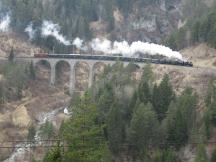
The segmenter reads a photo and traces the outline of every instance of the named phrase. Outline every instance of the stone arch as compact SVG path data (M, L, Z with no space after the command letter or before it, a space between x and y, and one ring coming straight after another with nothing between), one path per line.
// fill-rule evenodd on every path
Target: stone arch
M40 59L42 60L39 60L34 63L36 71L36 78L41 81L43 81L49 83L50 83L51 73L51 68L52 68L50 63L49 61L45 59Z
M60 60L56 62L55 65L55 71L56 81L56 85L62 88L63 88L68 91L70 80L71 65L70 64L67 60Z
M139 64L131 62L132 63L129 63L125 68L127 69L125 70L131 73L131 79L136 82L140 80L142 75L143 70L142 67L143 67L142 64Z
M89 79L91 71L91 67L89 63L87 62L89 61L77 61L75 64L74 69L75 67L75 86L74 86L77 91L82 91L86 90L89 86Z
M105 69L108 65L106 63L102 62L95 62L93 66L92 73L93 71L93 81L92 79L93 82L99 79L101 73L102 74L103 73Z

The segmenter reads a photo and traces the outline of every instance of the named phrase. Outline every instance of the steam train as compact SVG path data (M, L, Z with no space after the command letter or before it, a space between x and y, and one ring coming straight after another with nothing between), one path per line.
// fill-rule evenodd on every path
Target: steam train
M52 54L44 53L40 53L38 54L34 54L34 57L37 58L51 58L76 59L96 60L111 61L116 61L133 62L144 63L163 64L173 65L184 66L193 67L193 63L188 61L182 61L184 60L165 58L166 57L160 58L154 58L148 57L150 58L142 57L126 57L121 54L105 55L98 55L80 54Z

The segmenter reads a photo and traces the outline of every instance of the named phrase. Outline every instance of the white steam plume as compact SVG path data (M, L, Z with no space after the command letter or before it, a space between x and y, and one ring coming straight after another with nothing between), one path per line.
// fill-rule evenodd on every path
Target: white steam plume
M42 36L46 37L48 36L52 36L56 38L56 39L62 43L67 46L72 44L69 42L71 41L69 41L61 34L60 33L60 26L57 24L55 24L51 21L43 21L42 28L42 33L41 31Z
M112 50L112 42L109 40L103 39L105 40L101 40L98 38L93 39L90 43L90 47L91 45L92 50L97 51L99 51L105 53L110 53Z
M177 51L173 51L169 48L165 46L152 43L138 41L133 43L129 45L129 43L125 41L120 42L116 41L112 43L110 40L104 39L102 40L98 38L94 38L90 43L91 48L95 51L102 52L106 54L121 54L125 56L132 56L138 52L151 55L161 55L165 56L169 58L176 58L181 60L183 59L181 54L178 52Z
M7 32L9 29L10 24L11 20L10 15L7 13L5 17L4 16L0 22L0 31L5 32Z
M81 39L77 37L77 38L74 39L72 44L78 48L78 49L82 49L83 47L83 42L85 42Z
M32 21L25 29L25 31L28 35L30 40L34 39L35 35L37 30L33 28L33 26Z

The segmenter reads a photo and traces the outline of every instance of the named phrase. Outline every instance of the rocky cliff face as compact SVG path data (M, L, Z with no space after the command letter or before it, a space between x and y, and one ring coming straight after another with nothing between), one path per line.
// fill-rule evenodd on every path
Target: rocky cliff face
M22 1L17 1L15 5L14 5L13 1L2 0L8 9L9 7L10 9L12 20L11 24L13 29L24 32L22 34L28 34L23 31L32 22L33 31L40 27L40 26L44 20L50 20L60 25L61 31L68 39L72 40L77 36L83 39L88 39L92 37L104 37L116 40L125 40L132 41L139 40L159 43L174 30L182 26L191 18L198 17L209 8L214 6L216 0L125 0L127 1L117 0L113 1L97 0L87 1L83 0L79 1L57 0L47 0L45 1L41 0L36 2L31 0L26 3ZM37 43L40 42L38 39L34 39ZM49 42L46 46L50 46ZM41 42L45 45L45 42ZM35 34L37 35L38 30Z
M155 4L146 4L142 1L135 1L131 7L132 9L128 16L123 19L123 21L119 22L115 16L115 18L116 26L115 31L121 31L119 35L117 35L118 39L126 38L127 39L132 41L139 40L154 42L160 43L163 38L170 34L178 25L182 18L181 16L182 14L180 9L181 3L182 5L181 0L177 0L170 2L166 2L165 0L161 0L161 1Z

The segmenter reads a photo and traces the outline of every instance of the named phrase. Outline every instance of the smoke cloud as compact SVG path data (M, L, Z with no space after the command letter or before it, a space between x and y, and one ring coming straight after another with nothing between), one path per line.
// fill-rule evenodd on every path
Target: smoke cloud
M138 52L151 55L161 55L170 58L176 58L182 60L183 58L181 54L179 52L171 50L170 48L165 46L147 42L140 42L142 41L132 42L130 45L128 42L124 41L120 42L116 41L112 42L110 40L104 39L94 38L89 44L89 45L93 51L101 52L107 54L121 54L125 56L131 57L138 53ZM87 46L83 47L83 42L81 39L77 38L76 38L74 42L78 42L73 44L80 49L89 49Z
M78 38L75 38L72 44L78 48L78 49L82 49L83 47L83 43L84 41L77 37Z
M33 26L32 21L25 29L25 31L28 35L30 40L34 39L35 35L37 30L33 28Z
M105 39L103 40L98 39L100 38L96 38L94 39L90 42L90 46L92 49L92 50L101 52L106 53L110 53L112 50L111 41Z
M126 41L120 41L122 42L116 41L112 42L109 40L96 38L87 43L85 42L81 39L77 37L72 41L71 42L64 37L60 32L61 28L58 24L54 24L52 21L48 21L46 20L42 22L41 33L42 37L52 36L54 37L60 42L67 46L72 45L76 46L79 49L85 51L90 51L92 50L97 52L101 52L105 54L121 54L125 56L131 57L135 55L136 53L140 53L152 55L161 55L170 58L174 58L182 60L183 58L181 54L179 52L171 50L170 48L162 45L146 42L137 41L130 44ZM37 30L33 28L33 24L31 22L26 28L25 30L28 34L30 39L33 39ZM9 26L10 18L8 14L7 16L4 20L0 25L0 29L1 29L1 25L4 30Z
M71 42L65 38L61 33L60 35L60 26L57 24L55 24L51 21L43 21L41 32L41 33L43 37L52 36L54 37L60 42L67 46L72 44L71 43Z
M6 16L3 17L0 21L0 31L5 32L7 32L9 30L11 19L9 13L7 13Z

